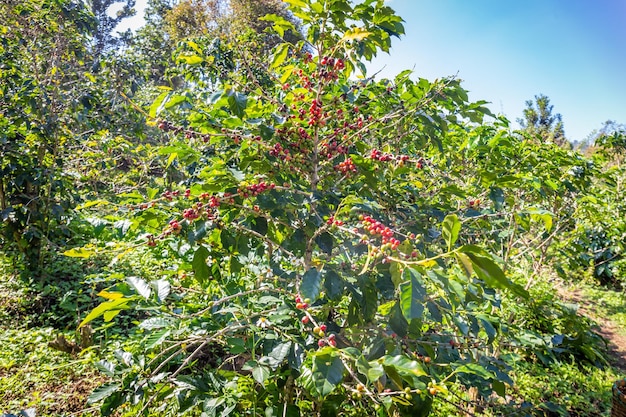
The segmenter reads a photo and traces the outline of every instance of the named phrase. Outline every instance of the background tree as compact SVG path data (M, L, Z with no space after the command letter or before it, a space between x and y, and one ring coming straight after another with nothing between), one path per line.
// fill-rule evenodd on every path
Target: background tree
M542 141L554 143L560 146L570 147L565 137L564 128L561 114L557 113L553 113L553 105L550 104L550 99L545 95L542 94L535 97L535 101L529 100L526 103L526 108L523 112L523 118L517 120L523 130L533 136L539 136Z
M116 37L113 32L119 23L124 19L135 15L135 0L91 0L89 4L91 11L97 20L97 25L93 35L93 48L92 53L96 61L98 60L103 53L120 44L122 40L120 37ZM111 16L109 9L119 3L123 3L122 8L116 12L115 16Z
M259 34L264 34L264 43L267 51L281 40L274 34L264 33L273 23L260 19L265 15L276 15L284 18L298 28L298 21L288 10L284 2L276 0L182 0L172 7L165 15L166 28L169 35L175 40L181 40L189 37L208 36L216 37L241 33L251 30ZM292 31L288 31L285 37L289 42L294 42L302 37Z
M85 64L88 58L86 44L97 23L82 4L63 1L46 4L40 1L11 1L0 4L0 30L3 34L0 51L0 60L3 66L0 76L0 132L2 219L2 231L6 246L15 248L24 255L28 270L36 270L42 263L41 248L56 236L62 236L66 233L67 211L76 197L63 170L69 144L81 137L81 130L86 126L75 122L88 111L87 89L90 82Z

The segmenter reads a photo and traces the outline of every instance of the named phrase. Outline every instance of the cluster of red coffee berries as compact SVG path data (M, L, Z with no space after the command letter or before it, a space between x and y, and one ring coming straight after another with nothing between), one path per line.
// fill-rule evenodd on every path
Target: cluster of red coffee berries
M202 201L208 201L208 203L209 207L214 208L218 207L220 206L220 202L219 198L215 196L208 193L201 193L198 198Z
M401 243L398 239L393 237L395 233L391 229L380 222L375 220L371 216L365 215L360 215L359 219L362 223L364 228L373 236L382 236L382 245L388 244L392 250L396 250Z
M331 159L340 154L346 154L348 151L347 147L338 144L336 140L332 140L329 142L324 142L320 144L320 155L330 160Z
M357 169L353 162L351 158L347 158L346 160L336 165L335 165L334 169L339 172L343 174L356 173Z
M309 304L305 302L304 301L299 294L295 298L296 308L300 310L306 310L309 306Z
M327 345L334 347L338 346L337 345L336 340L336 336L337 335L333 334L328 335L328 337L324 338L325 330L321 330L318 332L320 333L316 333L322 337L318 342L318 347L323 347ZM320 330L323 327L325 328L326 327L323 323L320 327ZM315 334L315 327L313 330Z
M324 120L322 117L322 103L319 99L314 99L311 104L309 108L309 114L310 118L308 122L308 126L314 126L319 124L322 125L324 124Z
M280 143L276 143L270 150L269 153L271 156L279 158L283 160L290 160L291 158L289 154L289 150L284 148L283 147Z
M177 190L172 191L168 190L161 194L162 197L171 202L174 197L178 197L180 194L181 193Z
M202 202L198 202L194 207L188 208L184 210L182 215L184 219L189 220L187 221L192 221L201 217L201 213L200 211L202 208L203 204Z
M481 202L480 199L470 199L469 198L468 203L469 208L476 208L480 207Z
M169 223L169 230L174 233L176 234L179 233L182 228L182 227L178 221L179 220L171 220Z
M180 126L176 126L168 121L162 120L157 121L157 127L165 132L172 132L176 134L182 133L184 132L186 140L187 139L202 138L203 142L207 142L211 139L209 134L204 134L194 131L190 129L186 129Z
M262 180L260 183L247 185L246 187L239 187L238 192L242 197L246 198L250 196L256 196L264 192L275 188L275 183L268 183Z
M328 220L325 222L329 225L342 226L344 225L344 222L340 220L335 219L335 217L334 216L330 216Z
M298 69L296 73L300 79L300 85L304 88L310 91L311 91L313 87L309 77L302 69Z
M320 64L322 67L319 72L319 78L326 81L333 81L337 79L338 75L337 73L345 68L345 62L341 59L337 59L330 57L321 57Z
M407 155L400 155L396 156L388 153L384 153L380 150L373 148L370 153L370 159L383 162L396 161L399 165L403 165L407 162L410 161L410 157ZM422 167L419 165L420 161L418 161L418 168Z
M373 148L370 153L370 158L374 160L385 162L390 161L394 159L393 155L385 153L382 153L380 150Z

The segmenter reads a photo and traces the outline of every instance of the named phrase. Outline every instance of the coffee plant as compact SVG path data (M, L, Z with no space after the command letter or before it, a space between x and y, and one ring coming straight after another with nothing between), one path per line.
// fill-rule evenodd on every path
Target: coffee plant
M388 415L427 416L436 397L444 397L452 387L474 387L482 396L503 395L513 383L500 353L525 349L511 334L512 318L502 314L502 300L530 303L528 289L505 272L512 256L540 252L554 232L554 212L584 185L584 173L560 169L585 164L564 150L554 151L508 131L506 121L494 117L481 102L470 102L458 79L413 80L408 70L391 79L368 78L364 62L390 49L391 38L403 34L402 20L382 0L365 2L288 0L291 13L303 23L303 41L278 43L267 58L249 33L236 40L200 38L183 42L175 55L184 89L163 88L147 113L155 125L170 137L170 143L159 151L168 169L177 168L180 181L120 195L116 225L128 241L116 244L124 256L141 244L171 265L160 276L128 276L99 293L105 300L82 320L81 327L100 319L109 322L124 310L138 321L138 338L133 349L117 351L115 357L97 364L113 380L97 389L90 398L107 416L120 406L135 406L143 413L186 413L193 415ZM275 14L264 17L278 36L297 31L292 22ZM94 246L66 251L67 256L89 257Z

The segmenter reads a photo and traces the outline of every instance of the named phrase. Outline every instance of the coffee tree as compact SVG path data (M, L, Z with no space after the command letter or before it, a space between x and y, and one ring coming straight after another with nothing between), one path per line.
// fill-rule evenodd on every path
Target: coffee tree
M196 412L205 415L349 415L428 415L434 397L445 394L451 385L475 387L484 395L503 394L510 381L505 363L498 358L508 322L499 316L502 289L514 298L526 298L528 292L505 276L500 261L479 245L483 223L466 220L493 211L500 194L480 194L451 155L450 140L471 136L488 111L480 103L470 103L457 79L412 80L408 71L390 80L367 79L364 61L390 49L391 38L403 34L402 20L381 0L367 2L290 0L290 11L303 22L304 41L278 44L268 60L259 55L252 35L247 35L246 42L204 39L188 40L176 56L187 81L185 91L164 90L149 110L159 128L171 135L171 143L160 152L188 177L181 185L127 195L121 210L129 230L151 250L171 263L170 278L130 277L100 293L106 300L82 320L81 327L101 317L108 322L126 309L139 318L140 344L131 352L117 351L117 359L98 363L101 370L114 379L96 390L89 399L100 403L105 416L121 405L134 404L146 413L152 409ZM291 22L274 14L265 17L279 36L295 29ZM85 250L67 252L71 256L88 256Z

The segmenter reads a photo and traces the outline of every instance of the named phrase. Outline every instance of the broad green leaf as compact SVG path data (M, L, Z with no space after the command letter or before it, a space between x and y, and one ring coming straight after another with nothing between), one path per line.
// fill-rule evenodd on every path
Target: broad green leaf
M471 261L468 256L464 253L460 252L455 252L455 256L459 264L465 272L468 277L470 277L473 273L473 269Z
M429 374L423 368L422 364L403 355L397 355L393 356L387 355L382 358L382 365L389 367L393 367L401 375L405 374L409 374L417 376L423 376Z
M461 222L456 214L449 214L444 220L442 224L442 234L447 244L448 250L450 252L457 239L461 228Z
M87 404L92 404L102 400L110 396L121 388L118 383L109 383L109 384L105 384L98 387L90 394L87 400Z
M289 21L283 17L275 14L269 14L259 18L258 20L272 22L274 23L272 27L277 33L280 37L284 37L284 31L289 30L296 32L297 30L293 23Z
M252 371L252 375L255 380L256 381L261 384L263 384L269 377L271 373L271 371L269 367L265 366L257 366L259 367L255 367Z
M491 322L487 317L488 316L480 315L475 316L478 318L482 325L488 337L488 343L491 343L495 338L497 334L497 330L496 329Z
M273 57L271 63L271 68L276 68L278 67L284 62L288 55L289 49L289 44L284 43L277 46L274 51Z
M302 0L283 0L284 2L296 7L301 8L306 8L308 3Z
M400 305L400 302L396 302L394 306L391 311L389 319L389 325L392 331L394 331L399 337L403 337L407 334L408 328L408 323L402 312Z
M390 269L391 278L393 283L396 288L399 286L403 279L402 278L403 270L404 266L401 263L397 262L392 262L389 269Z
M275 346L269 354L268 356L274 359L277 365L280 365L290 353L292 345L292 342L284 342L286 343L281 343Z
M472 252L465 253L472 262L474 273L488 285L495 288L499 288L509 290L515 294L523 298L528 299L529 295L525 289L519 285L509 281L500 267L490 258Z
M195 251L192 262L192 266L194 273L195 278L202 284L206 282L210 276L210 270L207 264L207 259L210 253L208 249L203 246L201 246Z
M553 215L550 211L534 208L525 210L526 213L530 214L532 220L539 221L543 222L547 232L551 231L553 223Z
M81 205L77 206L75 210L80 210L88 208L95 206L105 205L109 205L113 203L110 202L105 200L93 200L85 203Z
M324 398L332 392L343 379L344 365L339 357L332 357L329 355L324 355L322 356L315 356L313 362L312 377L316 390L320 397Z
M155 118L160 111L164 108L164 101L166 101L166 99L171 93L168 91L161 93L155 100L152 104L149 109L149 115L151 118Z
M345 41L349 41L354 40L361 41L372 34L373 33L368 31L364 28L360 28L356 28L350 29L344 33L344 34L341 40L345 42Z
M131 308L126 304L133 299L127 298L121 298L115 300L107 301L102 303L91 311L80 324L79 327L80 328L109 311L121 310Z
M163 329L155 331L150 332L148 336L145 340L146 348L148 349L152 349L158 345L161 345L171 333L171 329L164 328Z
M186 63L188 65L197 65L205 61L204 60L203 58L197 55L190 55L182 54L177 57L177 61Z
M331 269L326 269L324 283L324 289L325 287L327 297L332 300L339 300L344 292L345 286L345 282L338 273Z
M105 290L101 290L97 295L106 299L111 300L115 300L123 297L124 295L123 293L117 292L109 292Z
M85 259L95 254L95 251L86 249L84 248L75 248L62 252L64 256L77 258L81 258Z
M481 365L474 363L468 363L462 365L455 369L455 373L463 373L476 375L481 377L485 379L489 379L494 378L494 374L486 369Z
M97 362L96 361L95 365L98 370L106 375L112 378L115 374L115 364L112 363L105 360L101 360Z
M134 288L137 292L140 295L147 300L151 294L151 290L150 286L146 281L141 278L132 276L126 278L126 280L132 288Z
M168 109L180 104L184 102L188 102L189 99L185 96L179 95L172 95L165 105L165 108Z
M237 117L242 118L245 116L245 112L247 105L247 97L246 95L230 89L227 93L229 108Z
M103 313L103 318L105 322L109 322L118 315L121 311L120 309L113 309L115 310L110 310Z
M410 272L404 275L409 275L409 280L400 285L400 304L404 317L409 320L422 317L424 310L423 301L426 295L426 291L421 282L420 273L412 269L406 269Z
M304 299L309 299L313 302L318 299L321 289L322 279L322 275L320 271L313 267L306 272L303 277L300 287L300 293Z
M500 397L505 397L506 393L506 387L505 383L497 379L492 381L492 385L493 391L497 393Z
M170 294L171 288L170 282L165 279L161 279L159 280L151 281L151 285L156 291L159 302L163 302L167 297Z
M322 251L329 255L333 252L332 251L334 244L334 240L333 236L329 233L325 232L321 234L315 239L315 241L318 245Z

